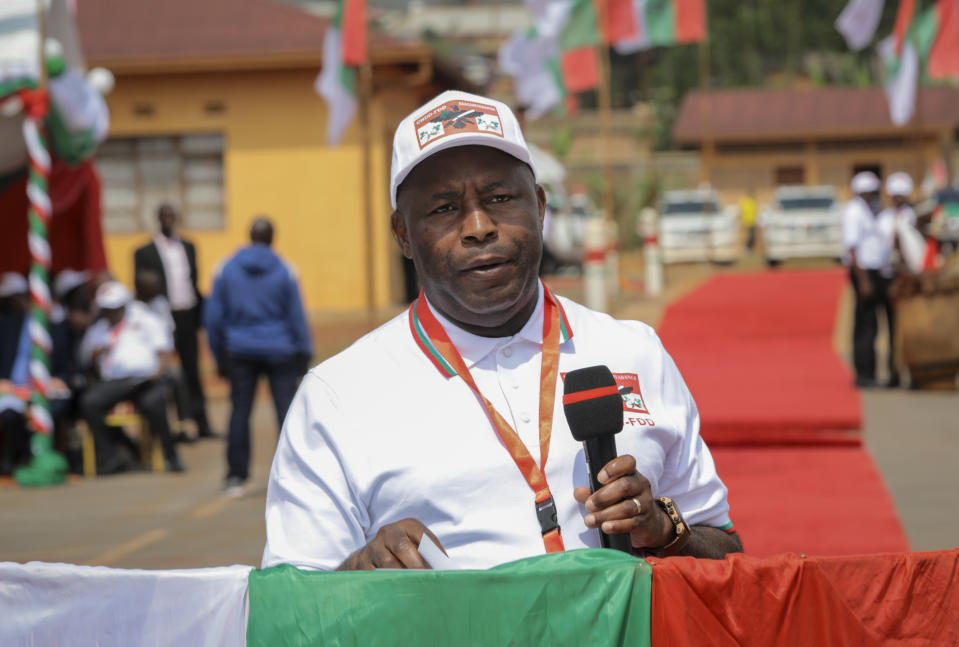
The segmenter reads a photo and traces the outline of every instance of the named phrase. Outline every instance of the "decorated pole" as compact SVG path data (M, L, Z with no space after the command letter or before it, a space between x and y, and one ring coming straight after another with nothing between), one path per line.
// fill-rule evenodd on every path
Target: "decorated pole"
M32 305L29 324L31 341L30 374L31 397L30 420L32 429L39 434L51 435L53 427L49 401L49 368L52 345L49 333L49 318L51 307L49 280L51 257L48 235L51 212L48 184L51 161L46 144L46 134L43 124L46 108L46 96L38 91L26 105L28 112L23 124L23 131L27 146L29 161L29 176L27 185L29 230L28 238L31 260L29 283Z
M29 229L28 240L31 259L29 286L32 304L29 322L31 349L29 366L30 390L29 422L33 433L31 439L32 463L15 471L14 476L20 485L46 485L64 482L67 463L53 448L53 420L50 402L50 360L52 345L49 329L51 305L50 279L51 255L48 233L52 210L48 189L51 161L44 124L49 108L49 100L46 88L46 59L45 52L46 28L44 0L38 0L38 77L36 90L26 89L20 92L24 108L23 132L28 154L29 175L27 184Z

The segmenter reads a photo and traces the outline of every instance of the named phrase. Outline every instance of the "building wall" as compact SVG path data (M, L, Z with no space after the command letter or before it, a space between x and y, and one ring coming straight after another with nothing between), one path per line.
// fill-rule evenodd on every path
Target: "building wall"
M368 308L367 281L373 275L375 308L392 304L398 299L394 274L399 271L398 255L388 231L388 180L389 150L382 137L372 137L373 268L367 267L367 238L362 200L362 150L359 127L354 120L341 146L332 149L325 144L326 103L312 91L315 69L119 76L114 92L109 96L112 136L140 136L219 132L224 135L226 226L220 231L182 231L197 244L201 290L209 292L215 268L248 241L248 228L255 214L266 214L276 222L275 249L296 266L308 311L347 311ZM106 236L106 248L111 270L121 281L132 283L132 251L150 237L145 233ZM371 114L374 134L384 131L380 106L375 102ZM207 110L209 102L221 102L222 110Z
M883 177L895 171L906 171L911 175L917 188L939 152L939 143L933 136L921 140L917 138L900 142L885 140L842 142L771 143L761 147L726 145L703 151L700 157L704 175L726 202L736 201L747 192L752 192L761 203L771 200L777 184L777 169L802 168L803 183L807 185L831 185L837 187L843 198L849 198L849 183L856 167L877 165Z

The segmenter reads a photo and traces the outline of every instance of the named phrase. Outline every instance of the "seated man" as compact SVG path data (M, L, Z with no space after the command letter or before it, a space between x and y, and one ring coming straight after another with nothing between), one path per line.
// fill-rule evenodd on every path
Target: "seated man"
M86 331L93 322L93 317L88 288L89 272L66 269L58 273L53 283L53 292L56 300L50 322L50 334L52 345L50 373L51 412L54 420L55 446L58 451L66 453L74 471L80 471L80 456L70 453L69 435L79 415L79 398L87 384L87 375L80 361L79 352L80 343Z
M150 269L141 269L136 272L134 281L135 285L135 298L163 321L172 336L175 332L175 324L169 302L162 292L162 279L159 273ZM179 428L174 437L178 442L191 442L197 439L197 425L191 418L191 404L188 386L178 363L169 365L164 377L173 396L176 406ZM184 430L192 425L192 434Z
M134 466L132 460L120 452L111 440L105 420L106 415L118 403L129 400L146 417L150 431L161 439L168 472L184 472L172 439L166 411L167 385L162 377L173 352L173 337L161 320L142 304L134 302L128 289L118 282L110 281L100 286L96 294L96 300L103 317L91 326L81 342L81 359L98 371L101 380L89 386L81 399L81 410L94 436L97 449L98 473L107 474L124 471Z
M26 419L26 409L29 398L29 360L31 343L28 326L30 301L26 277L16 273L5 273L0 279L0 474L10 474L15 468L28 462L30 457L29 444L29 432Z
M418 546L425 533L436 539L461 568L479 568L550 552L601 545L599 531L628 537L636 553L720 558L743 548L730 523L726 492L700 435L697 408L673 361L650 326L634 321L620 321L555 295L538 279L546 198L516 119L506 104L458 91L439 95L403 120L395 133L391 174L392 232L404 255L413 260L423 290L411 308L307 373L287 415L272 468L267 497L264 567L282 563L321 569L425 568ZM630 398L623 402L624 431L615 438L620 455L602 466L599 490L591 493L583 446L572 437L562 409L562 377L571 370L606 364ZM554 509L559 528L542 511Z

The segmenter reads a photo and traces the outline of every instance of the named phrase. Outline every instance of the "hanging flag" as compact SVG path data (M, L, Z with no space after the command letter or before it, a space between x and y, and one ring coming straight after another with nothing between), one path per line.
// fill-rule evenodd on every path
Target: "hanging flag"
M513 77L517 100L532 120L555 108L566 108L575 93L597 88L599 81L599 64L597 48L601 42L598 19L593 0L527 0L527 5L534 16L534 27L528 30L515 32L501 48L499 54L499 63L502 70Z
M892 37L895 49L895 55L900 55L903 43L915 12L915 0L900 0L896 15Z
M513 77L518 101L527 108L529 117L535 118L572 97L576 93L594 89L600 84L599 47L612 45L619 53L629 53L653 47L698 42L706 38L706 10L704 0L526 0L527 5L534 17L534 29L514 33L500 50L499 61L502 70ZM599 1L604 4L602 12L597 11Z
M879 23L884 5L884 0L850 0L847 4L833 25L844 38L850 50L857 51L861 50L871 43Z
M648 49L652 47L701 42L706 38L706 9L704 0L632 0L633 16L632 24L636 26L635 34L631 37L613 42L618 53L625 54Z
M518 30L504 43L499 52L498 62L502 71L514 79L514 90L518 106L527 118L533 120L562 104L565 94L558 66L558 47L555 39L544 37L535 27L528 30Z
M561 52L561 67L563 85L567 93L576 93L596 88L599 83L599 64L597 48L601 43L597 13L592 0L573 0L568 19L561 32L559 41Z
M605 0L605 10L603 30L604 42L608 45L630 40L638 36L638 17L634 9L634 0Z
M879 46L879 53L887 72L887 80L884 88L889 106L890 120L897 126L906 125L912 118L914 113L919 71L919 57L914 45L908 41L904 42L901 51L901 55L897 56L894 37L889 37L881 42Z
M367 62L368 56L366 26L366 0L339 0L335 18L325 36L323 51L323 67L314 84L314 90L326 100L328 112L327 123L327 140L330 145L337 145L355 114L357 106L356 91L356 67Z
M891 121L899 127L911 121L915 110L916 99L920 77L939 29L938 17L934 7L914 16L914 0L903 0L897 13L893 34L880 42L878 49L885 71L885 91L889 105Z
M959 0L939 0L935 6L935 13L937 24L937 32L929 54L927 73L928 77L933 80L959 80Z

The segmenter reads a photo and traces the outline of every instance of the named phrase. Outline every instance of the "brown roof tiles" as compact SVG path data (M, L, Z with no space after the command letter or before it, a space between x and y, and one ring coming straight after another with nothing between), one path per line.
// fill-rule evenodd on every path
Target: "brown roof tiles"
M673 131L675 140L680 144L697 143L707 137L715 141L753 141L761 139L793 140L814 137L847 137L888 135L918 127L929 128L956 127L959 123L959 88L924 88L921 94L918 119L898 130L889 119L888 106L882 88L852 88L836 87L804 90L781 90L751 89L712 91L693 90L684 97Z
M78 26L85 55L91 62L129 65L265 59L297 57L318 62L321 58L324 35L330 24L330 20L307 13L291 4L276 0L163 0L152 2L145 0L81 0L78 4ZM398 41L370 30L371 49L398 46Z

